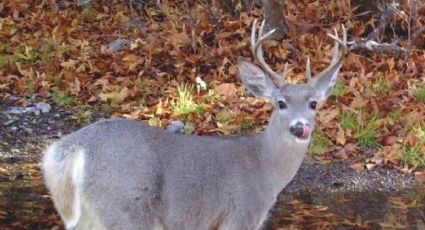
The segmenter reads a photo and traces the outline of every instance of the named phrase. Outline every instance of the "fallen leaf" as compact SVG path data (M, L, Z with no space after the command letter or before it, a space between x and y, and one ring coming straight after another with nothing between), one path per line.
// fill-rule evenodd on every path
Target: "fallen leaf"
M224 83L217 86L217 90L218 94L228 97L232 97L236 96L237 91L236 87L234 83Z
M101 101L106 101L110 100L115 103L119 104L123 102L129 95L129 90L126 86L119 91L114 91L110 93L101 93L100 92L99 97Z

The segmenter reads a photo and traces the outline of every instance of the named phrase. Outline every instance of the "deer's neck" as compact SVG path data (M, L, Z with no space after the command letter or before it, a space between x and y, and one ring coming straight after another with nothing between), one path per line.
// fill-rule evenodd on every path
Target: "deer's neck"
M289 129L283 128L286 126L280 122L275 114L273 114L269 124L264 133L260 136L262 149L264 153L263 159L269 166L270 175L276 181L276 185L281 188L275 188L280 191L294 176L299 168L308 149L308 142L304 143L296 142L294 137L289 133Z

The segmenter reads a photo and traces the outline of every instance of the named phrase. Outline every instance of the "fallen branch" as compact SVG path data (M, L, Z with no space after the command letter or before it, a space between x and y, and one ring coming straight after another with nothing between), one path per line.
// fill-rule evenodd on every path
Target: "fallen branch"
M408 51L394 43L379 43L375 41L371 40L359 40L361 41L353 42L350 48L352 51L359 50L366 50L374 53L389 54L390 54L398 58L406 58L408 55Z

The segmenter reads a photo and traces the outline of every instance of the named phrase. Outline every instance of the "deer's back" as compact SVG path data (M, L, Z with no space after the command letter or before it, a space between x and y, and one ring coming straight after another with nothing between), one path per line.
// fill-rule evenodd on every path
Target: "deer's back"
M236 221L241 217L231 216L234 210L243 208L247 219L252 218L261 207L274 201L274 197L266 195L267 185L253 181L267 181L267 175L261 173L261 166L256 155L260 146L251 138L242 137L234 138L202 137L176 134L145 125L139 122L124 120L106 120L84 128L64 138L59 145L78 145L84 149L86 156L84 174L83 198L86 202L86 209L91 210L101 217L106 226L128 226L130 222L137 226L149 224L153 226L162 223L169 227L178 225L180 229L198 228L224 225L224 221ZM249 211L249 207L257 209Z

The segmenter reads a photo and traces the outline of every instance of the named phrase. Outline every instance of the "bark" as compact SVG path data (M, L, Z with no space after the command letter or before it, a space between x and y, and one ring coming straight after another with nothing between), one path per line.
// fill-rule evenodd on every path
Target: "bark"
M287 27L284 12L284 4L285 0L263 0L263 9L265 16L265 29L264 33L265 33L273 29L277 29L276 30L271 38L279 40L283 38L286 34Z

